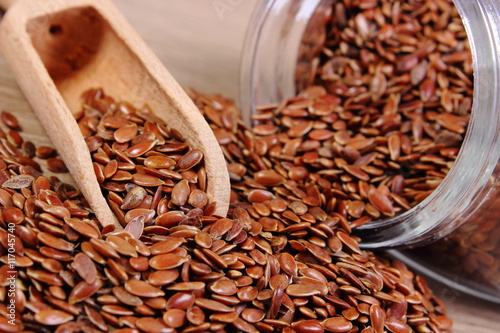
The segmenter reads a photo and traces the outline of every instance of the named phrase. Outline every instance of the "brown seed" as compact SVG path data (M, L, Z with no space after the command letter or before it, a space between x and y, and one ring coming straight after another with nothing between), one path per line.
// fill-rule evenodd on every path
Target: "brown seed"
M44 310L37 312L35 315L35 319L38 323L49 326L53 326L60 325L69 321L73 319L73 315L69 314L66 312L58 310Z
M101 183L105 181L106 179L106 177L104 175L104 168L101 164L94 162L93 161L92 166L94 169L94 173L96 177L98 183Z
M179 159L176 166L176 170L181 171L185 171L192 168L198 164L203 158L203 154L200 150L196 149L193 149L188 152Z
M83 281L80 282L74 286L68 298L68 301L71 305L82 301L88 298L97 292L104 285L100 279L95 279L94 282L90 283Z
M320 288L316 288L316 285L310 284L304 284L300 283L302 284L291 284L286 288L286 292L289 296L296 297L307 297L321 294L322 292Z
M408 333L412 332L412 330L410 326L403 322L394 318L387 318L385 322L386 327L392 332L403 333Z
M33 260L26 256L18 256L15 258L16 262L15 262L17 267L29 267L33 266L34 263ZM8 264L8 256L2 256L1 258L0 256L0 261L4 263L4 264Z
M85 253L90 258L100 264L104 264L107 262L106 261L100 253L96 251L90 242L84 242L81 244L81 248L84 254Z
M222 268L227 268L227 266L223 258L213 251L210 250L203 247L201 251L203 255L201 255L197 250L195 254L200 257L206 257L209 261L210 262L206 264L212 264L212 263Z
M135 187L129 191L123 200L123 202L120 207L122 209L127 210L135 208L142 202L147 195L147 194L146 190L142 187L141 186L137 186Z
M189 197L190 193L190 189L189 184L187 180L181 180L180 182L176 184L172 190L171 197L171 202L176 205L180 206L184 205L187 201Z
M452 114L445 113L443 114L439 114L436 118L436 122L442 126L452 131L457 133L462 134L465 132L465 126L467 122L462 118L454 115Z
M103 146L104 141L103 138L95 136L90 136L85 138L85 141L90 152L94 152L96 151ZM37 154L38 157L43 158L43 154L46 152L41 152L43 153L39 155ZM54 150L53 151L54 156L56 152L55 150ZM48 156L44 158L52 157Z
M155 215L155 211L150 209L140 208L136 208L131 210L130 210L125 214L124 219L126 223L131 223L129 222L136 221L136 224L140 222L139 226L142 224L147 223L151 220L152 220Z
M255 173L254 176L255 181L261 185L266 186L277 186L283 183L285 178L273 170L262 170Z
M284 252L283 254L282 252L278 258L280 265L281 269L286 273L292 276L296 276L297 274L297 264L294 259L293 256L288 253Z
M4 207L2 213L3 219L8 223L19 224L23 221L25 216L24 215L23 211L16 207Z
M195 305L187 309L186 313L186 317L189 322L194 325L202 325L205 321L205 315L202 309Z
M179 226L170 228L170 236L174 237L185 238L189 239L194 237L199 231L198 232L197 226L195 226L187 224L180 225ZM195 217L192 219L196 221Z
M5 207L9 207L14 205L11 193L10 193L2 188L0 188L0 203ZM2 161L1 159L0 161ZM32 181L32 178L31 179ZM31 185L31 182L30 183Z
M41 242L55 249L63 251L73 251L74 247L74 245L73 244L62 239L54 236L46 232L39 232L37 235L37 239Z
M211 236L215 239L220 237L230 231L230 230L233 226L233 221L227 218L224 218L217 220L211 227L209 232Z
M30 175L18 175L10 178L4 181L2 185L3 188L18 189L30 187L34 180L34 177Z
M117 129L124 127L130 124L129 120L125 117L118 115L114 116L109 114L104 116L101 120L104 126Z
M167 300L165 298L161 297L156 297L152 298L146 298L144 301L145 306L147 306L152 309L157 310L162 310L166 309ZM144 305L139 306L142 307L144 307Z
M104 319L100 314L98 311L87 305L84 305L85 312L90 321L101 330L107 330L107 325Z
M129 315L129 316L134 314L134 311L132 311L122 306L118 305L103 305L101 309L105 312L114 315L121 316L125 316Z
M247 236L246 232L243 229L244 225L243 224L240 220L235 220L231 222L233 223L233 225L225 235L224 239L229 242L231 241L235 244L237 244L241 243L245 241Z
M142 272L148 270L149 266L149 261L147 257L141 256L137 256L139 257L132 257L129 259L129 263L131 267L137 271Z
M84 253L77 253L74 258L72 266L82 279L84 279L87 283L92 284L97 277L97 272L96 267L93 261Z
M57 173L64 173L68 172L68 170L63 160L59 158L48 158L46 161L48 170Z
M243 301L250 301L254 300L257 296L258 294L258 290L253 286L246 286L239 288L239 289L237 293L238 298Z
M252 325L241 318L238 318L231 323L239 330L246 333L259 333L259 331Z
M164 296L165 293L160 289L144 281L132 279L125 282L124 286L127 291L132 294L137 296L144 297L153 297Z
M386 320L386 316L385 312L379 305L375 304L374 304L370 306L370 320L375 333L383 333L384 331L384 325Z
M125 155L130 158L135 158L143 155L149 151L155 146L156 142L156 140L146 140L141 142L140 142L133 145L128 148L124 151Z
M205 283L200 281L194 281L190 282L182 282L176 283L166 288L170 290L181 291L191 291L200 290L204 288L205 288Z
M208 204L209 200L208 196L204 191L197 189L195 189L189 194L188 203L192 206L196 208L202 208L206 206Z
M351 322L342 317L333 317L325 319L321 324L326 331L335 332L347 332L352 329L353 326Z
M167 235L167 238L159 242L153 244L150 248L150 252L154 255L163 254L171 252L180 246L184 241L184 239L179 237L168 237Z
M62 264L58 261L54 259L48 258L44 259L43 259L41 263L42 267L46 269L48 271L54 273L59 273L63 268Z
M129 221L125 227L124 231L128 232L133 238L126 239L134 248L137 252L144 251L142 252L147 251L149 252L142 243L137 242L136 240L140 238L143 233L144 229L144 223L145 217L143 216L138 216ZM136 243L132 243L132 241L130 240L132 240L136 241Z
M420 85L420 97L423 102L427 102L434 94L436 90L436 86L434 82L430 79L425 79Z
M151 175L138 173L134 173L132 176L131 181L135 184L139 185L140 186L151 187L155 187L160 186L164 184L164 181L163 181L159 178Z
M163 321L163 320L151 317L144 317L137 319L135 322L135 326L141 330L148 333L154 333L158 332L167 333L171 333L175 332L175 329L167 327Z
M179 276L179 271L175 269L169 269L171 270L167 270L155 271L150 274L148 278L148 282L153 285L156 286L161 286L170 284L177 280Z
M167 309L171 309L171 308L187 310L189 308L194 305L194 303L195 297L193 293L179 292L173 295L168 299L166 307Z
M186 322L186 313L185 311L180 309L173 308L168 310L163 314L163 320L165 324L169 327L176 328L182 327Z
M25 254L24 253L24 246L22 242L19 237L11 233L9 233L2 228L0 228L0 243L3 247L4 249L8 249L12 248L16 254L21 255Z
M56 152L53 148L45 146L38 146L37 148L36 146L35 154L36 156L42 159L46 159L55 156Z
M126 125L119 128L114 132L114 138L117 142L122 143L124 143L130 141L135 137L136 137L138 131L138 127L137 124L133 123L131 124L126 124Z
M262 321L265 317L265 312L261 310L252 308L247 308L243 310L241 314L241 318L250 323L256 323Z
M346 164L346 165L343 166L346 171L353 176L361 180L365 181L369 181L370 179L369 175L359 168L358 167Z
M210 266L206 264L194 261L191 261L189 264L192 272L197 275L206 275L212 273L212 270Z
M355 253L359 254L363 253L359 246L358 242L352 237L345 232L341 231L337 231L336 235L341 242L346 245L349 249Z
M202 248L209 249L212 245L212 237L208 233L204 231L200 231L195 235L194 239L197 245L201 247Z
M397 161L400 155L400 140L399 135L395 134L394 134L389 137L388 142L388 146L391 160L396 161Z
M395 214L394 209L392 203L388 197L381 190L377 189L371 189L368 194L368 198L371 204L386 216L394 216Z
M171 269L179 266L188 261L190 259L187 257L185 257L171 253L165 253L167 254L162 254L152 257L149 261L149 265L153 268L159 270Z
M152 298L148 298L144 300L144 304L150 307L151 309L162 310L166 309L166 306L167 302L165 298L161 297L156 297Z
M19 127L19 123L16 117L8 111L2 110L0 114L0 118L3 124L8 127L12 129L15 129Z
M227 323L231 323L235 321L239 316L237 312L235 311L231 312L225 313L215 313L210 315L209 319L213 321Z
M165 155L154 155L147 157L144 161L144 166L157 169L167 169L175 165L176 164L175 160Z
M100 234L98 230L91 225L91 224L76 218L65 218L64 220L66 224L68 224L71 228L87 238L100 238Z
M114 159L109 162L106 165L103 169L102 171L104 178L112 178L115 174L117 171L118 166L118 162ZM112 180L116 180L118 179L114 179Z
M106 238L106 242L119 253L126 256L137 257L137 252L134 247L130 244L124 239L123 238L116 235L110 235Z
M402 194L405 186L405 180L403 176L401 175L396 175L392 180L391 188L391 192L394 194L398 194L398 195Z
M213 292L217 294L229 296L233 295L237 293L238 289L234 281L229 279L227 280L221 280L215 281L211 286L210 284L209 289Z
M355 201L351 201L345 202L346 209L348 214L353 217L360 219L365 209L365 205L363 201L357 200L353 200Z
M90 241L94 250L106 257L116 258L120 258L119 254L116 251L116 250L103 240L102 239L98 239L92 238ZM89 253L85 253L90 256L93 260L95 256Z
M134 295L129 292L123 287L119 286L115 286L112 290L113 294L116 298L119 301L126 305L133 306L138 306L143 304L142 300L137 296Z
M158 216L155 220L155 224L159 226L168 227L173 227L177 225L178 225L178 223L186 218L186 215L181 211L176 210L172 210Z
M273 275L269 280L269 285L272 290L274 290L280 287L286 288L290 283L289 277L288 277L283 274L279 274L277 275Z
M323 333L324 329L320 322L316 320L299 320L301 321L293 322L292 324L292 328L298 333Z
M325 263L329 263L332 261L331 257L326 250L316 245L317 244L309 243L311 244L307 244L307 250L312 254L319 260Z
M220 302L213 300L205 298L196 298L195 300L195 304L201 308L203 308L209 310L214 310L218 312L232 312L234 308L231 308Z
M271 192L263 190L250 190L247 196L247 200L252 203L257 202L263 202L267 200L271 200L274 199L274 195Z

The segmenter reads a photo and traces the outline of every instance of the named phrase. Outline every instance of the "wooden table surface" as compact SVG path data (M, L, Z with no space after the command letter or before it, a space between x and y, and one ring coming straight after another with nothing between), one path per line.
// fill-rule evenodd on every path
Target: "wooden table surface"
M203 92L210 93L218 92L238 100L239 60L246 26L257 0L191 0L187 1L127 0L115 0L115 3L179 82L182 86L191 86ZM476 299L431 281L434 292L444 300L448 308L449 315L454 321L454 333L491 333L500 332L498 321L500 317L500 305L490 303ZM15 82L2 55L0 53L0 110L8 110L16 114L20 121L24 131L24 137L39 144L49 144L47 137Z

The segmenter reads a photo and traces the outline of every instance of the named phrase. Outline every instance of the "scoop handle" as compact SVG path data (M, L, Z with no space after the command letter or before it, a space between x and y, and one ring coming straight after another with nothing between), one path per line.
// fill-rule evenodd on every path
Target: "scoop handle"
M2 20L0 27L0 47L21 89L38 117L59 154L64 161L79 188L90 205L102 226L119 230L121 226L112 212L103 196L92 167L92 161L86 144L74 117L71 113L35 49L26 27L30 19L62 10L69 1L51 0L38 1L18 0L8 11ZM7 0L0 0L3 4Z

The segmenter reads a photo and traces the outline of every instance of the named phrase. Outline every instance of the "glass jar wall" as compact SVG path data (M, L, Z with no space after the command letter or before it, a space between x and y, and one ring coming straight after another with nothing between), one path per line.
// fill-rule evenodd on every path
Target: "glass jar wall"
M434 273L446 262L455 267L446 269L452 275L435 274L450 285L495 301L500 301L500 283L494 276L499 274L499 227L500 219L495 212L498 206L500 143L500 7L495 0L455 0L454 4L460 15L468 37L474 75L471 117L458 155L443 181L423 200L407 211L390 218L380 218L357 228L356 232L362 238L365 248L405 248L421 246L441 240L433 245L417 251L395 253L415 265ZM302 88L312 83L312 73L317 66L317 56L329 35L324 26L329 19L341 16L338 11L345 7L334 1L297 1L271 0L262 2L255 13L246 38L241 71L241 103L248 122L258 106L276 103L293 96ZM370 11L370 6L381 1L364 1L357 3L359 11ZM431 11L449 1L427 1L427 10ZM473 280L472 276L488 276ZM437 260L433 263L429 262L431 257Z

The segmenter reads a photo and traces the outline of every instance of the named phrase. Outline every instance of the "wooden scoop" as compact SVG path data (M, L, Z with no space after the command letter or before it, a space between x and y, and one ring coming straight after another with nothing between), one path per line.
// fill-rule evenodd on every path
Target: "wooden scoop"
M119 100L126 100L137 106L148 103L155 114L166 121L169 126L180 131L192 147L199 149L204 153L207 176L207 192L211 200L217 203L216 215L226 216L230 192L230 183L222 152L210 128L195 105L112 3L107 0L19 0L10 6L2 21L0 42L2 50L21 88L78 185L103 227L111 231L113 225L119 230L120 226L104 198L94 173L90 154L73 114L81 110L80 96L86 89L102 87L106 93ZM13 0L0 0L0 4L7 6Z

